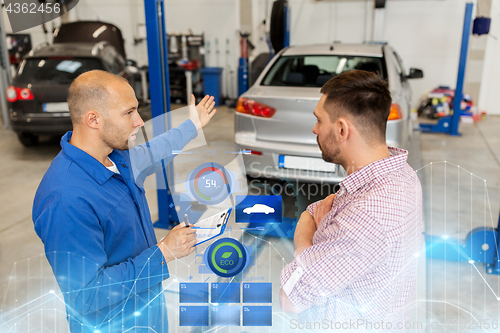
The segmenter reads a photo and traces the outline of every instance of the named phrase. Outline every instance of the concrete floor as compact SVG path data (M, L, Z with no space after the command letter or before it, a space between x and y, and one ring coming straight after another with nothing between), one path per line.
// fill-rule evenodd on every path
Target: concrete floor
M426 235L447 236L465 242L467 235L472 229L483 226L497 228L500 204L500 150L498 130L500 123L500 117L491 117L475 124L460 124L461 137L452 137L440 134L421 134L421 149L424 168L418 171L423 187L426 206L424 210ZM485 264L477 263L472 265L467 262L457 262L427 258L426 263L426 299L417 302L417 306L426 308L428 323L438 323L430 326L432 332L461 332L479 331L498 332L500 317L500 276L487 274Z
M43 246L34 231L31 219L31 207L34 194L41 178L60 149L58 139L46 138L35 148L26 148L21 145L12 131L0 128L0 165L2 172L0 185L0 332L67 332L67 326L63 306L57 286L43 254ZM427 234L465 239L469 231L478 226L496 226L500 204L500 137L497 133L500 123L500 118L493 117L476 124L461 124L462 137L453 137L437 134L421 134L416 132L409 160L420 176L425 196L425 228ZM485 331L486 323L494 332L493 320L500 320L500 310L497 299L500 294L500 276L486 274L484 264L457 263L426 258L423 254L420 259L417 300L414 306L414 321L424 322L422 328L416 325L412 332L470 331L469 330ZM241 332L286 331L288 318L280 314L276 294L280 271L284 264L291 261L293 250L291 240L268 237L256 237L237 229L233 219L230 223L232 229L230 236L239 239L257 254L256 265L249 268L247 276L241 281L250 281L261 277L274 283L273 308L273 328L242 328ZM172 332L188 332L186 328L178 328L178 285L177 281L218 281L214 276L198 272L200 257L196 255L176 262L169 267L173 278L166 284ZM234 111L220 106L216 115L205 131L207 141L232 141ZM153 220L157 218L158 211L155 190L146 190ZM294 215L295 201L285 201L285 215ZM164 229L156 229L158 240L168 232ZM222 328L222 332L240 332L239 328ZM466 329L452 326L457 321L467 325ZM477 320L483 324L483 328L477 327ZM202 332L194 328L191 332Z

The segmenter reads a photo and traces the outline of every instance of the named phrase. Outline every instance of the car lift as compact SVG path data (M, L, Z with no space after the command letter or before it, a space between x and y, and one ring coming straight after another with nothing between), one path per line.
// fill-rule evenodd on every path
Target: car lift
M486 273L500 275L500 257L499 252L500 240L500 215L496 229L491 227L482 227L476 228L470 231L467 236L465 242L457 239L451 238L447 236L436 236L426 235L426 257L461 262L468 262L472 264L476 262L485 263L487 268ZM473 3L466 4L463 30L457 82L454 100L453 115L441 118L438 123L434 125L428 124L420 124L421 132L444 133L455 136L461 135L458 131L458 127L460 119L461 111L460 105L463 98L463 91L469 39L471 33L472 23L472 19Z
M12 80L11 74L10 69L11 71L10 65L7 48L5 31L3 26L0 22L0 92L4 93ZM5 98L0 98L0 102L1 116L4 128L9 128L10 122L8 108Z
M482 227L476 228L470 231L467 236L465 242L445 236L435 236L425 235L426 245L426 254L427 258L433 258L461 262L468 262L472 264L476 262L485 263L487 268L486 273L500 275L500 258L499 254L500 238L499 234L500 226L500 216L499 218L497 228L487 227Z
M171 112L168 59L168 46L166 37L166 28L164 10L164 0L144 0L146 24L147 36L147 43L149 67L149 75L152 118L166 114L167 124L168 129L162 122L153 122L153 136L160 135L171 128L171 121L169 112ZM157 183L158 221L153 225L158 228L171 228L175 222L179 222L173 198L167 182L167 173L173 180L173 165L167 166L163 165L163 170L157 174L156 179ZM289 9L285 8L285 47L289 45L289 20L290 14Z
M463 88L465 76L469 40L471 33L472 21L473 3L468 3L466 4L462 38L459 65L456 88L453 106L454 111L452 116L447 116L440 119L437 124L420 124L421 132L440 133L444 133L454 136L458 136L462 135L458 131L458 127L461 114L461 104L463 97Z
M163 122L153 122L153 136L160 135L171 128L171 121L169 112L171 112L168 59L168 46L166 36L166 30L164 10L164 0L144 0L147 35L147 42L149 69L149 75L152 119L158 116L166 115L168 129ZM162 160L162 172L157 173L156 181L157 185L158 220L154 225L158 228L163 228L170 229L173 225L173 221L179 222L175 208L175 205L167 181L167 174L173 176L173 165L165 166Z

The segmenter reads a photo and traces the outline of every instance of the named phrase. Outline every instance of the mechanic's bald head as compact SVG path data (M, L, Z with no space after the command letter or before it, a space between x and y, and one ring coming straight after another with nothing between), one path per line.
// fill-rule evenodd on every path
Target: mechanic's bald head
M101 70L92 70L79 75L72 83L69 89L67 101L68 103L70 115L73 125L80 124L84 116L88 111L93 110L101 113L105 112L108 108L109 101L111 97L110 91L110 87L118 83L129 83L126 79L120 76Z

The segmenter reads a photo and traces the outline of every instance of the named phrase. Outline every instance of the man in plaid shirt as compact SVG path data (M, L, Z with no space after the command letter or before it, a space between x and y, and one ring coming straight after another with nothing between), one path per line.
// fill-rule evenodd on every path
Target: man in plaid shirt
M387 147L385 137L387 120L391 111L391 96L386 84L378 75L370 72L356 70L343 73L331 79L321 89L322 96L314 111L317 121L314 130L324 161L341 164L349 175L341 182L339 191L318 202L311 204L299 219L294 236L295 259L282 270L280 298L283 311L300 313L298 322L291 322L291 327L331 329L361 331L403 331L411 315L416 288L416 270L422 230L422 194L419 180L415 172L406 162L408 154L405 150ZM322 327L312 326L319 321Z

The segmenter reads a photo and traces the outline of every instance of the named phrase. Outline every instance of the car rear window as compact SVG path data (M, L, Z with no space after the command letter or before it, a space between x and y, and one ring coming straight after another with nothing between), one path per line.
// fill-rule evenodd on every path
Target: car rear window
M22 83L29 83L49 81L55 83L70 83L79 75L85 72L96 69L104 70L102 63L99 59L91 58L57 57L50 57L46 58L30 58L25 60L20 66L15 81Z
M377 57L359 56L327 55L299 55L297 56L282 56L275 62L261 82L261 85L268 86L289 86L312 87L321 87L331 78L341 73L356 69L371 71L379 74L385 80L385 70L382 58Z

